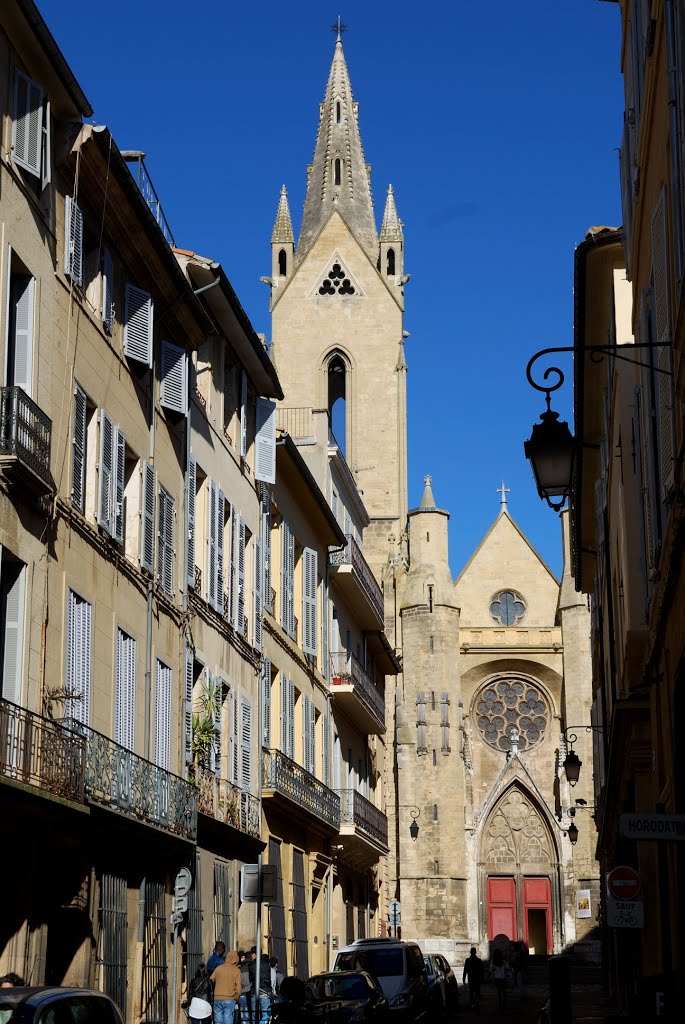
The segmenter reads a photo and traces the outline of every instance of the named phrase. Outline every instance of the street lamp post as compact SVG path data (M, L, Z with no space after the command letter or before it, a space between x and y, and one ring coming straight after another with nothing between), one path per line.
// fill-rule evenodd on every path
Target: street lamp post
M604 726L590 724L586 725L572 725L565 728L562 734L566 742L571 743L571 748L567 753L563 762L563 766L566 776L568 782L571 787L575 787L579 780L582 761L578 756L573 748L573 744L578 742L578 735L570 730L579 729L583 729L587 732L593 731L604 732Z

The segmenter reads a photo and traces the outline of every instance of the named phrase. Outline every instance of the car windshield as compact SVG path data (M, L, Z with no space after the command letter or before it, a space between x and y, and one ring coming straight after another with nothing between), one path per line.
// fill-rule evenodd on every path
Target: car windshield
M402 948L390 948L392 949L377 948L363 949L351 951L341 954L337 965L340 970L360 968L366 971L376 978L399 977L404 973Z
M342 999L346 1000L366 998L369 994L369 990L365 980L362 976L345 977L328 976L314 979L308 983L308 996L312 999L318 1001L329 999Z

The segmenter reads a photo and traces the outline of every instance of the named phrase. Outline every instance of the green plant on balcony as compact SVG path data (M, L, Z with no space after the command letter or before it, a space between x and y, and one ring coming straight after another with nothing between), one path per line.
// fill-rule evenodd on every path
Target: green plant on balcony
M202 684L202 688L192 716L192 763L193 773L212 768L212 754L215 746L220 725L222 702L222 686L210 678L205 678Z

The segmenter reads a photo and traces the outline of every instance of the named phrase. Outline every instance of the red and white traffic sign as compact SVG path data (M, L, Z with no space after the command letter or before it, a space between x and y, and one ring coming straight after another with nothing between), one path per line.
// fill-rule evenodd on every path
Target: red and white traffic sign
M618 866L609 871L606 877L606 882L609 895L620 901L633 901L640 891L641 887L640 878L636 870L628 866Z

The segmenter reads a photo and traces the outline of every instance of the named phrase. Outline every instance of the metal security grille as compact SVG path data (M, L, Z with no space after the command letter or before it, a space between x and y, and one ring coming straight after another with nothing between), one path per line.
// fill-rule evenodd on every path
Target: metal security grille
M276 866L277 876L277 883L276 900L269 905L269 951L270 955L278 958L280 968L284 974L288 973L287 968L288 963L283 892L283 886L281 856L281 844L270 837L268 857L269 864Z
M147 880L143 883L145 887L145 927L143 957L143 1005L142 1019L148 1024L166 1024L168 1016L167 969L165 895L164 883Z
M102 990L116 1003L125 1019L127 988L126 982L127 970L127 879L103 873L100 884L100 905L99 909L100 927L100 948L102 980Z
M197 854L195 859L193 884L188 894L188 906L186 960L186 979L188 983L196 975L199 965L203 961L202 938L201 877L200 859Z
M308 954L306 896L304 870L304 859L302 851L293 850L293 879L292 883L293 897L293 927L295 947L295 975L305 982L309 978Z
M229 866L226 862L215 861L214 866L214 934L215 940L222 940L229 948L231 944L231 897L229 879Z

